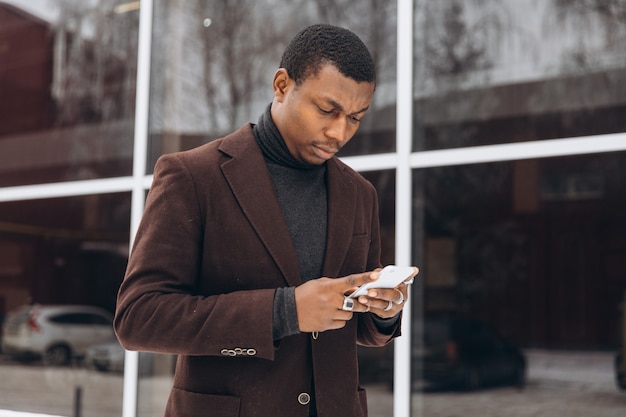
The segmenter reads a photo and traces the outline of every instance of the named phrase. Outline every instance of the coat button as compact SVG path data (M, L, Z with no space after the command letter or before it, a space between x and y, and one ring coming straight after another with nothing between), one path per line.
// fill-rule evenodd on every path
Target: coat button
M300 393L298 396L298 402L302 405L306 405L310 403L311 397L308 393Z

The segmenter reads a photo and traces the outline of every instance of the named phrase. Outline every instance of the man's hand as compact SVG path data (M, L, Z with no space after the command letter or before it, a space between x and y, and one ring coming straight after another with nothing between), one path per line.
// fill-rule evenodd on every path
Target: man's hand
M344 327L347 321L351 319L354 312L366 312L371 308L355 300L352 311L346 311L342 309L346 293L351 293L359 286L377 279L379 275L378 270L357 274L353 274L346 277L336 278L321 278L309 281L295 288L295 300L299 327L301 332L320 332Z
M366 296L358 296L359 303L368 307L368 310L382 318L391 318L400 312L403 308L409 296L408 283L412 282L419 271L418 267L414 267L414 273L402 283L392 289L373 288L369 290Z

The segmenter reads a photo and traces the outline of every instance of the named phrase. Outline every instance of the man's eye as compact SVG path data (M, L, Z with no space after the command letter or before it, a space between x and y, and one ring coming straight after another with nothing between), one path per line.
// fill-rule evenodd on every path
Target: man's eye
M352 122L356 123L360 123L361 119L355 116L348 116L348 117Z
M330 109L332 110L326 110L322 108L319 108L320 112L324 114L328 114L327 115L333 114L334 110Z

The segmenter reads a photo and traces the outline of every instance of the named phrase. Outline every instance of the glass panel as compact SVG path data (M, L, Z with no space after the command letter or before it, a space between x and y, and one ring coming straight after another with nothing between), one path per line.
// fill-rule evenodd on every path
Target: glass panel
M416 1L415 84L415 114L417 130L413 147L415 151L511 142L530 141L620 132L626 131L626 51L624 47L626 36L626 21L623 0L550 0L539 2L532 0L503 1L497 0Z
M381 233L381 242L382 248L381 259L382 265L394 264L395 260L395 184L396 177L395 170L386 170L382 171L371 171L363 172L360 174L373 184L377 191L379 202L379 213Z
M122 369L123 351L115 339L111 320L118 288L126 267L129 235L130 195L126 193L0 203L0 321L2 325L2 353L0 357L0 413L4 410L47 413L55 415L120 416L122 400Z
M527 416L580 415L613 416L623 412L624 396L615 384L619 374L624 384L624 369L615 362L617 352L626 348L623 321L626 281L623 271L626 267L626 172L626 153L602 154L426 169L414 172L414 191L417 202L415 228L415 236L424 235L422 240L415 239L416 259L420 259L424 286L423 327L414 327L413 362L415 371L414 388L415 392L414 415L436 416L443 415L489 416L494 415Z
M392 390L393 374L393 343L382 348L358 347L360 380L361 384L367 389L369 417L387 417L393 414L393 394ZM382 252L381 261L383 265L395 264L395 170L386 170L384 171L368 171L361 174L377 188L379 202Z
M272 99L271 81L287 42L302 28L312 23L329 23L347 27L359 35L368 46L377 64L378 77L377 90L372 104L357 135L343 151L343 156L393 151L395 144L395 65L396 3L380 0L361 2L346 0L329 2L320 0L210 1L183 2L170 0L156 0L154 10L154 29L150 121L150 148L148 169L151 173L155 160L162 154L192 148L222 136L249 122L255 123Z
M135 10L117 8L118 0L84 1L80 0L50 1L12 0L0 3L0 186L6 186L130 175L131 171L138 26L138 14Z

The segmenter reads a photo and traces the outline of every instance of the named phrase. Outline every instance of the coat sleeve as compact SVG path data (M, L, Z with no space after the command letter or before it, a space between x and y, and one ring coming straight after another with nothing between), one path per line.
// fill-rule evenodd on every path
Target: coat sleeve
M271 360L275 357L272 336L272 313L274 288L238 291L223 294L205 295L199 293L198 284L202 270L203 239L206 221L193 177L179 155L171 154L160 158L155 168L153 183L147 199L145 210L134 242L125 277L119 289L114 326L119 340L126 349L175 354L219 356L242 352Z

